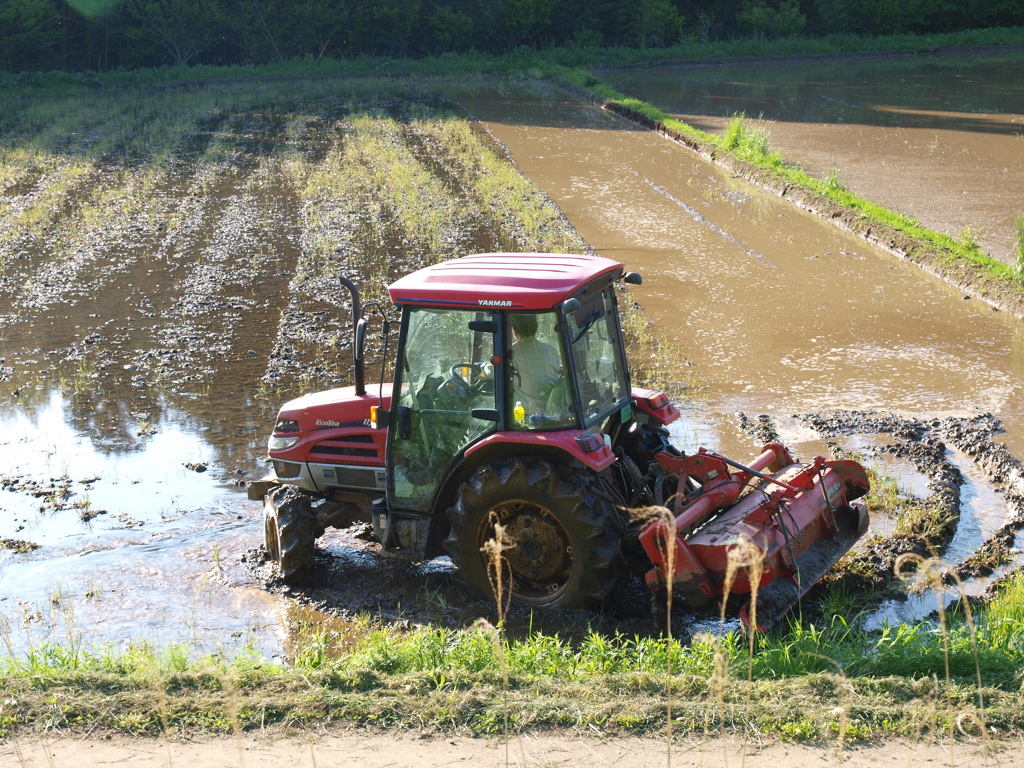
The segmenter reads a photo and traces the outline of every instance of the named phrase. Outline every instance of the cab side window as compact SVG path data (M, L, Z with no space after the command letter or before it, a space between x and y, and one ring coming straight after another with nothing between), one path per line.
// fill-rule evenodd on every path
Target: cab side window
M511 427L521 429L534 429L569 425L575 420L570 407L572 400L571 389L566 376L565 355L557 328L558 316L555 312L536 313L509 313L508 318L507 361L508 365L510 412L513 417Z

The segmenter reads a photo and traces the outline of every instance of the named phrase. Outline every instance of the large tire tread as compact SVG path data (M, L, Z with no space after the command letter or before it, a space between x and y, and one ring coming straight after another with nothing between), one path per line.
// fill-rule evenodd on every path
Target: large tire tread
M312 570L315 562L316 540L318 536L317 522L311 508L312 498L293 487L283 486L270 491L265 498L265 543L269 557L283 580L289 583L296 583L305 580Z
M596 475L585 470L557 465L545 460L517 457L502 460L482 467L460 487L455 505L449 511L451 532L444 546L466 582L483 597L494 599L485 557L480 550L490 528L489 512L506 501L519 500L546 508L561 525L574 554L564 585L551 595L521 593L513 589L512 600L533 607L588 608L604 600L616 585L623 569L614 497Z

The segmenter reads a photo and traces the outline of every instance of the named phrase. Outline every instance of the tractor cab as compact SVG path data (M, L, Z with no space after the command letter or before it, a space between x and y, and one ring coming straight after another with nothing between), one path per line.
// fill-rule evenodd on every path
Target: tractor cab
M470 457L477 452L503 453L528 449L543 452L570 442L579 453L607 448L600 434L606 421L630 408L630 384L618 315L614 282L622 276L621 264L600 257L526 253L511 261L507 255L482 254L430 267L403 278L390 287L391 298L403 310L391 409L388 418L388 508L430 514L451 479L465 479L459 468L480 463ZM552 433L565 433L553 444Z
M745 615L750 626L766 626L786 612L865 533L869 515L858 499L870 489L864 468L849 459L798 464L783 446L770 442L748 467L704 448L689 456L670 445L667 426L680 415L664 393L631 388L617 306L617 282L640 283L620 263L590 254L478 254L427 267L398 280L388 290L401 315L393 383L366 388L362 348L367 325L354 283L342 277L353 297L353 386L301 396L282 405L267 447L274 473L250 486L250 497L264 499L265 550L283 578L297 581L315 573L316 540L326 529L369 520L383 553L422 561L447 552L466 584L483 597L505 596L528 607L584 608L605 600L625 578L643 577L655 598L673 593L694 610L741 591L761 596ZM736 546L760 566L756 573L733 578ZM394 323L385 317L384 350ZM647 514L659 506L663 512L652 521Z

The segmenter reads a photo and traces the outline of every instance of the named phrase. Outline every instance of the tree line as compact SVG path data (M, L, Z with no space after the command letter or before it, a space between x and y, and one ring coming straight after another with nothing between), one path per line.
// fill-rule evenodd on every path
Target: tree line
M199 64L263 64L297 58L352 58L360 56L423 57L452 52L506 53L521 48L626 46L661 47L682 42L842 33L865 35L946 32L974 28L1024 25L1024 3L1019 0L0 0L0 69L12 72L47 70L75 71Z

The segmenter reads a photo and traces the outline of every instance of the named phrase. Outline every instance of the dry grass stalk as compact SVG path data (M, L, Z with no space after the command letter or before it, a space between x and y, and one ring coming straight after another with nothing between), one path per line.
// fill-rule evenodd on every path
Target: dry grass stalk
M505 766L510 765L509 748L509 700L510 685L504 638L505 622L511 598L511 571L508 566L504 553L513 548L514 544L506 533L505 527L501 525L496 514L491 510L489 517L489 522L493 530L493 536L485 542L481 550L487 559L487 573L495 598L498 617L498 626L489 628L502 672L503 690L503 738L505 750Z

